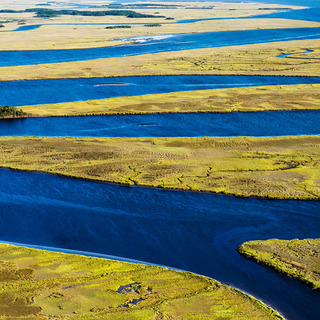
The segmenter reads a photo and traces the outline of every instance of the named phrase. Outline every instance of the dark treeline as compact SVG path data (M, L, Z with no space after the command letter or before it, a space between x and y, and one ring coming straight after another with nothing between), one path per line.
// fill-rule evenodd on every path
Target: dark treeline
M117 25L115 26L108 26L104 28L107 29L116 29L127 28L131 28L131 26L129 25Z
M9 116L18 117L24 116L27 114L21 109L17 109L16 107L6 106L0 106L0 117L11 117Z
M166 9L173 9L181 7L182 6L177 5L159 4L147 4L149 3L141 4L120 4L115 3L106 5L99 6L95 6L91 8L96 8L100 7L101 8L120 9L157 9L161 8Z
M0 10L0 13L16 13L31 12L35 12L37 17L55 17L60 15L87 16L110 16L108 15L117 16L125 16L131 18L166 18L163 16L144 14L129 10L119 10L97 11L89 11L71 10L67 9L63 10L57 10L42 8L30 8L32 9L21 10L23 11L9 10Z
M143 26L148 27L160 27L161 25L162 24L155 23L153 24L146 24Z

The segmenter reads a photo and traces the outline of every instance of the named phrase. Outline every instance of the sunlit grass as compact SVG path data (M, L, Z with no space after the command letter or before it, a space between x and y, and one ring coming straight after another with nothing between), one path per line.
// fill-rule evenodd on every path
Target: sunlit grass
M106 114L139 114L154 113L205 112L242 112L255 111L278 110L316 110L320 108L320 84L313 85L286 85L259 87L253 87L194 91L176 92L165 94L157 94L128 97L120 97L107 99L51 104L23 107L23 110L31 115L38 116L50 116Z
M290 241L286 240L271 239L266 241L250 241L243 244L238 249L241 254L257 262L268 266L281 273L285 274L309 285L314 289L320 289L320 239L309 239L301 240L295 239Z
M253 196L286 199L319 199L320 193L320 182L318 178L320 174L320 136L302 136L296 137L255 138L245 137L223 138L60 138L14 137L0 137L0 166L23 170L31 170L87 179L137 185L197 191L206 191L244 196Z
M259 320L283 319L278 313L251 297L211 279L186 272L180 272L154 266L149 266L67 254L31 249L4 244L0 244L0 269L1 273L0 294L1 301L0 310L0 319L27 319L31 320L64 319L94 320L99 319L204 319L252 319Z

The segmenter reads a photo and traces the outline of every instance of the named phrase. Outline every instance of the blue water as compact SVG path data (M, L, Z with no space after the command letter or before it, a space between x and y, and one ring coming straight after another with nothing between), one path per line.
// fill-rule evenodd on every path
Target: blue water
M175 23L191 23L203 21L225 20L246 19L263 19L268 18L273 19L277 18L278 19L285 19L300 20L309 21L320 22L320 8L312 8L297 10L279 11L279 12L256 15L241 17L218 18L195 19L180 20Z
M43 25L24 25L26 26L21 26L14 30L12 31L25 31L34 30L39 28Z
M249 17L251 18L276 18L289 19L298 20L311 21L320 22L320 7L316 8L311 8L299 10L295 10L284 12L279 12L270 14L253 16Z
M247 240L275 238L287 239L319 237L320 201L276 201L238 198L218 195L178 192L103 184L33 173L16 172L2 169L0 173L0 240L91 252L122 257L166 265L206 275L237 287L254 295L280 311L290 320L318 320L320 316L319 306L320 294L295 281L243 258L236 251L237 246ZM111 116L1 120L0 125L0 135L103 136L195 136L274 135L319 134L320 111L293 111L289 112L236 113L228 114L185 114L133 116ZM117 96L219 88L281 84L319 83L319 78L215 76L177 76L171 77L142 77L31 81L0 82L0 105L25 105L106 98ZM0 52L0 66L86 60L167 51L289 40L320 38L320 27L311 29L260 30L178 35L164 40L107 48L69 50ZM277 3L308 5L314 1L292 1L278 0ZM306 16L313 12L299 12Z
M29 80L0 82L0 105L22 106L28 105L67 102L107 98L123 96L136 96L149 94L211 89L240 87L274 85L297 84L311 84L320 83L320 77L305 77L249 76L215 75L180 75L178 76L156 76L128 77L73 79L39 80Z
M317 58L311 58L306 55L302 55L302 57L301 58L301 54L305 54L314 52L314 50L304 49L301 50L303 51L292 53L286 54L282 54L276 57L283 58L295 58L294 56L297 55L299 55L299 57L297 57L297 59L319 59Z
M245 2L256 2L268 4L279 4L296 6L313 7L320 7L320 3L319 0L258 0L260 1L254 0L246 0ZM235 0L217 0L215 1L210 1L213 2L235 2ZM202 2L202 0L195 0L198 2ZM137 2L134 0L130 2Z
M245 199L228 196L169 191L134 187L125 187L64 178L42 174L18 172L1 169L0 174L0 228L1 240L100 253L151 262L191 271L211 277L240 288L252 294L270 304L291 320L318 320L320 316L319 305L320 295L306 286L266 268L260 266L239 256L236 249L244 241L256 239L279 238L283 239L319 237L320 202L312 201L276 201L253 199Z
M132 44L108 47L84 49L60 50L17 51L0 51L0 66L9 66L39 64L47 63L76 61L128 56L171 51L176 51L192 49L218 47L249 44L292 40L315 39L320 38L320 28L303 28L295 29L290 29L247 30L241 31L216 32L189 34L177 34L172 37L155 41L150 41L138 44Z
M0 136L54 136L97 137L186 137L211 136L276 136L309 134L314 135L320 134L320 110L318 111L273 111L246 113L203 113L169 114L124 115L106 116L59 117L15 119L1 120L0 125Z

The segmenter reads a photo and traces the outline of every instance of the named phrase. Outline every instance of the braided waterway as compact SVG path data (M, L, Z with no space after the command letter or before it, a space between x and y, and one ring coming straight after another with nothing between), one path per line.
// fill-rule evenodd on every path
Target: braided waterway
M236 252L238 245L249 240L275 238L286 239L319 237L320 215L320 201L268 200L199 193L182 192L99 183L30 172L22 172L0 169L0 240L9 242L58 248L62 251L70 249L89 254L121 257L125 260L139 260L194 272L208 276L238 288L253 295L279 311L289 320L318 320L320 316L319 306L320 294L294 280L245 259ZM147 136L199 136L203 135L224 136L249 135L261 136L278 135L318 134L319 111L282 111L278 112L216 114L176 114L136 116L45 118L0 121L0 135ZM76 86L72 88L70 79L39 81L1 82L1 104L24 105L107 98L118 96L231 87L284 84L319 83L317 78L271 77L221 77L209 88L207 76L195 76L191 82L175 75L161 83L157 77L140 77L137 84L133 85L132 78L112 79L75 79ZM39 51L0 51L0 65L8 66L85 60L178 50L302 39L315 39L320 37L320 28L257 30L196 34L192 35L175 35L169 38L109 48ZM152 87L152 81L158 86L147 92L142 90ZM184 80L177 85L177 78Z

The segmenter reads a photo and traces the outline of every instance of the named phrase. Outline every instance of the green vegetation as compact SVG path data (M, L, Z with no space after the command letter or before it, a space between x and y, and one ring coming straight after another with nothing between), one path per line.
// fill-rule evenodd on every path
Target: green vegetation
M320 239L308 239L300 240L296 239L292 240L284 240L273 239L265 241L250 241L243 244L238 249L239 253L261 264L268 266L281 273L285 274L311 286L314 289L320 290Z
M114 26L108 26L104 28L106 29L128 29L132 27L129 25L116 25Z
M152 23L154 24L146 24L143 26L148 27L161 27L161 24L157 23Z
M18 13L31 12L35 12L37 17L56 17L61 15L82 16L125 16L131 18L166 18L163 16L137 13L137 12L129 10L118 10L96 11L86 11L66 9L58 10L43 8L30 8L32 9L18 10L0 10L0 13Z
M224 138L99 138L0 137L0 166L10 168L22 170L38 171L86 179L136 185L184 190L201 191L230 194L247 197L252 196L285 199L320 199L320 136L300 136L298 137L280 137L262 138L246 137Z
M17 107L5 106L0 106L0 118L3 117L21 117L26 115L27 113L20 109L15 108Z
M128 263L31 249L4 244L0 244L0 296L1 300L0 313L0 319L20 320L25 319L30 320L69 319L80 320L113 319L201 319L219 320L223 319L252 320L264 320L283 319L278 313L250 296L208 278L185 272L180 272L159 267Z
M238 112L276 110L318 110L320 107L320 84L314 85L290 85L220 89L196 91L176 92L165 94L157 94L127 97L119 97L107 99L74 102L22 107L22 109L30 114L37 116L51 116L113 114L135 114L158 113L168 113L173 112L177 113L192 112Z

